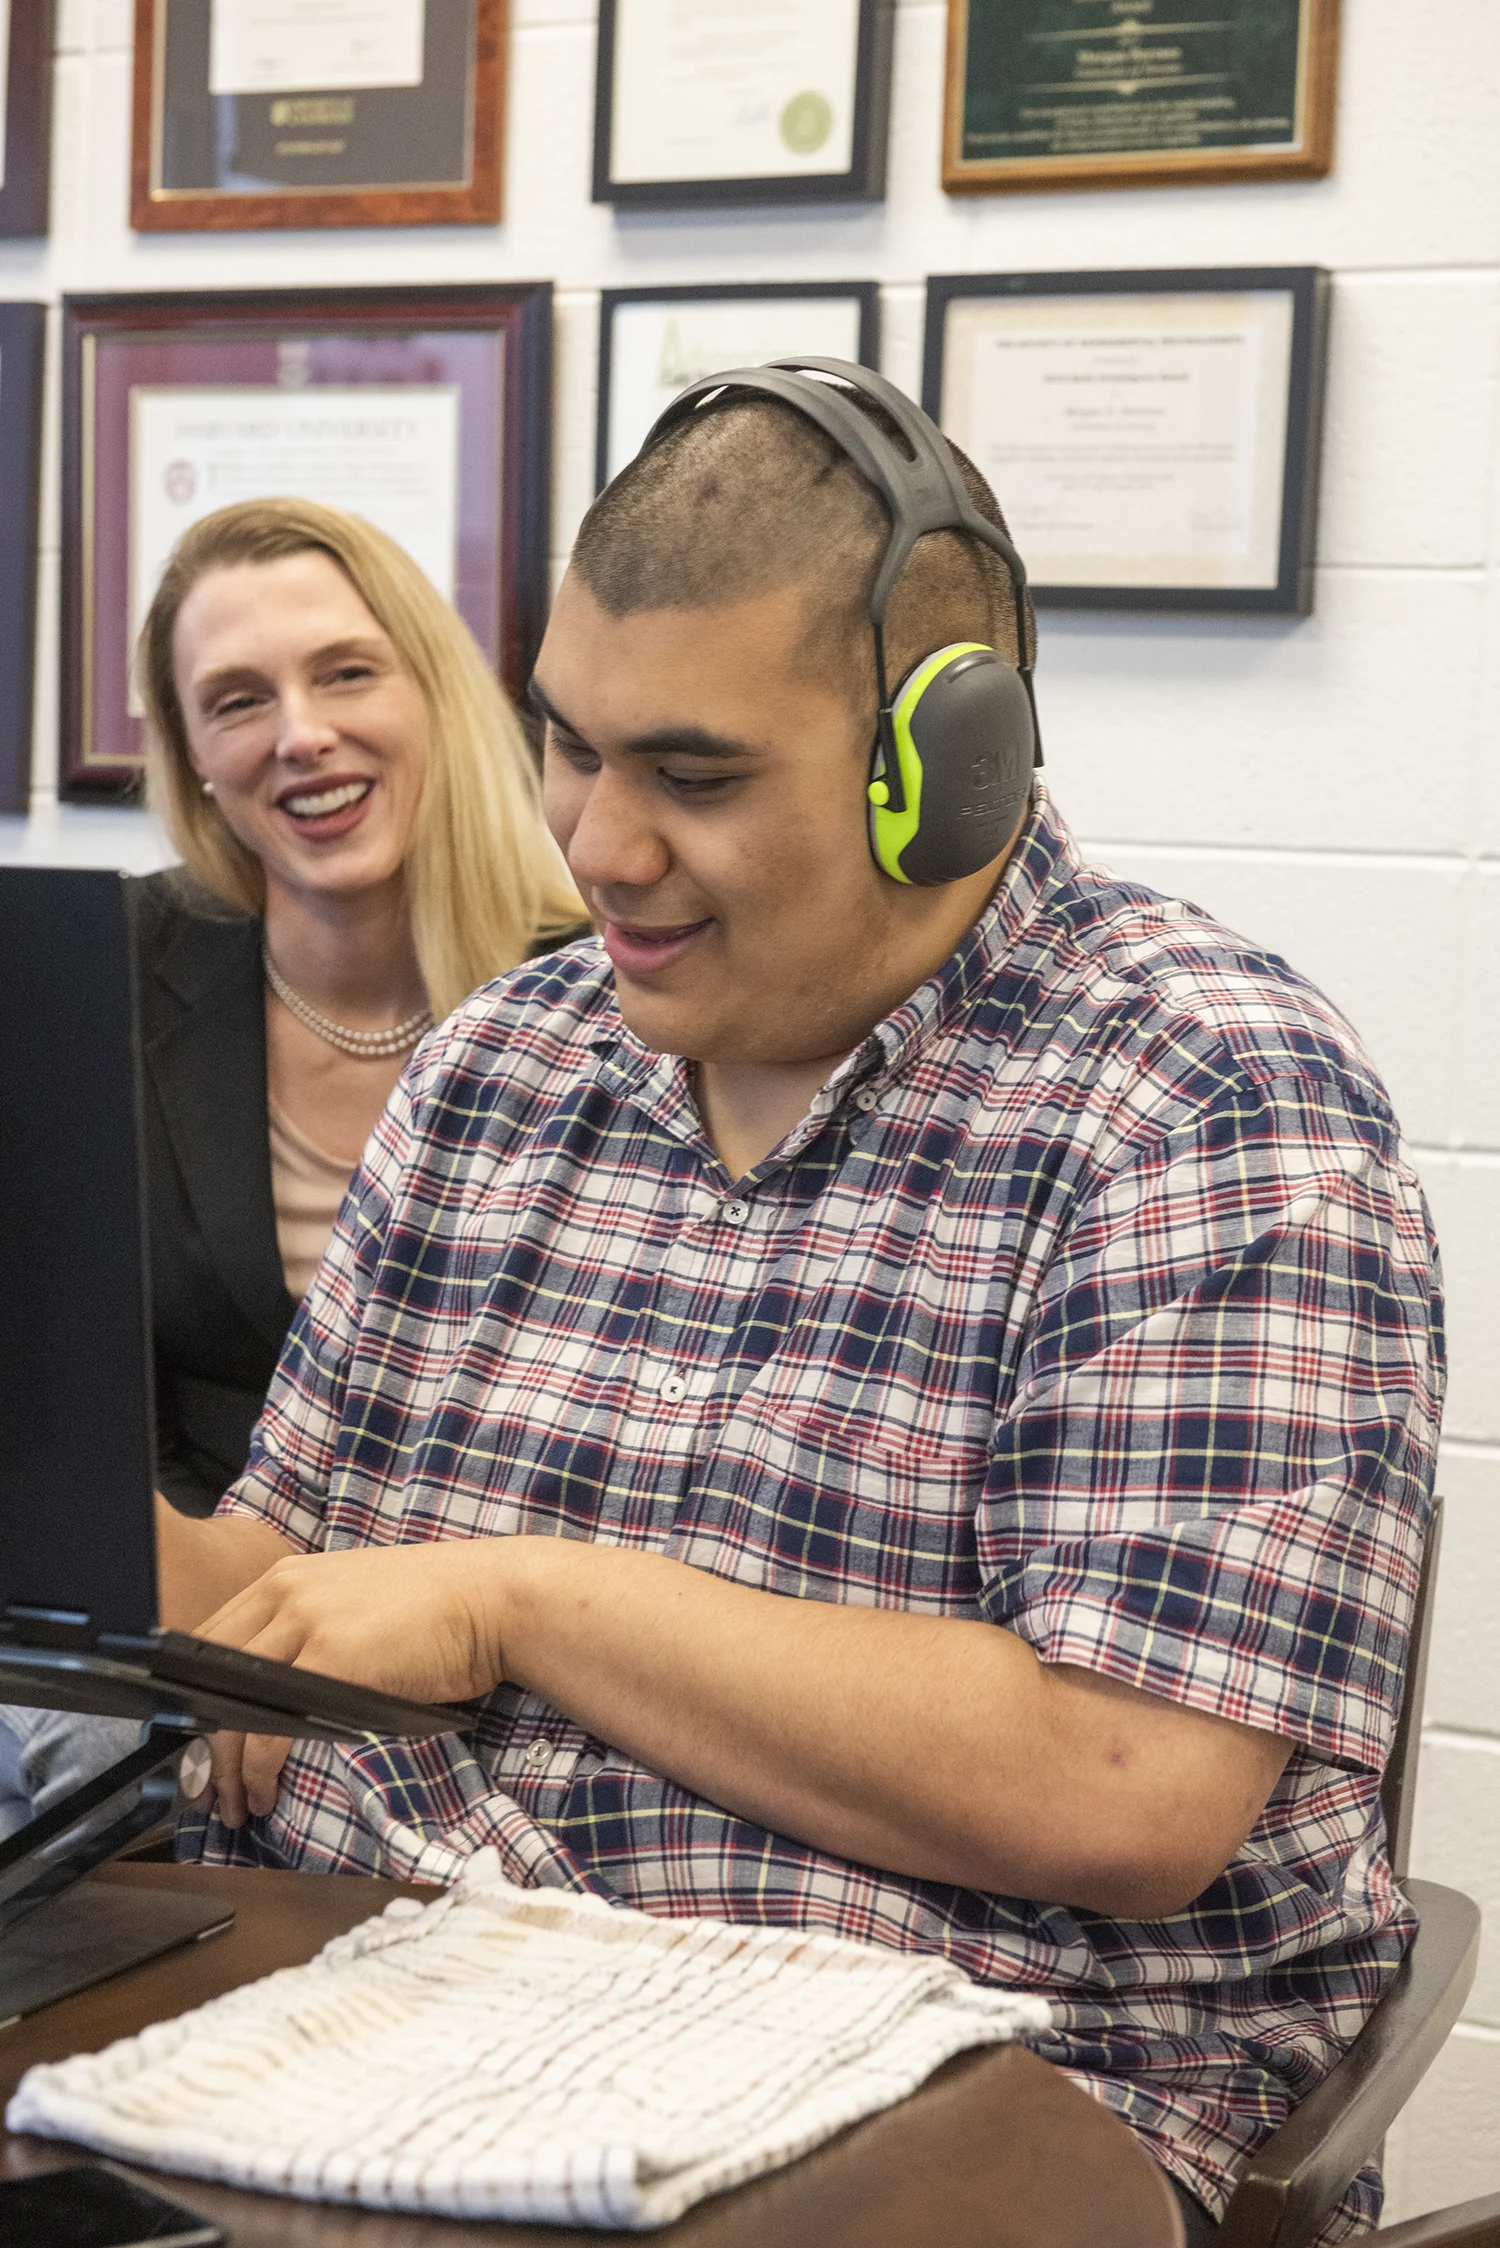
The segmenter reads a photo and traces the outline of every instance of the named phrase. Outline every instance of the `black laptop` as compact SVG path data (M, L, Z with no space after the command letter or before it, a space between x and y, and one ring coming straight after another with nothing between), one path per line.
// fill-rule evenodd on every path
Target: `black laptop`
M127 880L114 872L0 867L0 1701L166 1722L182 1731L227 1728L340 1741L371 1734L417 1736L467 1729L470 1713L420 1704L158 1628L154 1539L152 1362L143 1186L139 1067Z

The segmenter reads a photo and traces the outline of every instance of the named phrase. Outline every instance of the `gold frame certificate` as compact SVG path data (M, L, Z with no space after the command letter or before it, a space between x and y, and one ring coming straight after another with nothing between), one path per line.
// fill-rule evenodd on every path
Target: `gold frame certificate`
M493 223L500 215L503 92L508 0L136 0L131 222L139 230L179 230Z
M1306 615L1312 607L1319 440L1326 346L1328 276L1317 267L943 278L929 282L924 405L992 483L1027 567L1040 606L1223 610Z
M1213 7L1185 8L1173 0L949 0L943 184L952 193L1322 177L1332 166L1340 0L1215 0Z
M600 0L593 200L628 207L679 207L705 204L876 199L883 195L895 0Z

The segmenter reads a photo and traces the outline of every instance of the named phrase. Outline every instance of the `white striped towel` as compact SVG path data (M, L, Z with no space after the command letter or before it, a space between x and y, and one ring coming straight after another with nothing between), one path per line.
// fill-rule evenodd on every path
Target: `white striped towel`
M76 2141L121 2159L258 2190L387 2210L636 2229L665 2224L700 2199L792 2160L853 2121L903 2098L956 2051L1046 2029L1045 2001L972 1985L948 1962L821 1935L695 1919L658 1919L573 1893L515 1888L485 1850L448 1894L425 1907L401 1900L300 1967L283 1970L96 2053L29 2069L6 2109L8 2128Z

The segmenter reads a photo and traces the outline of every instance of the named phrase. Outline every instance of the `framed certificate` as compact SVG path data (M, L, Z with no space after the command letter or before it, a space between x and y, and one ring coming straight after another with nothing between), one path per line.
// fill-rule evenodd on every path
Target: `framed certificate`
M41 236L48 232L49 160L55 12L54 0L0 0L0 238Z
M141 720L129 681L131 652L168 554L190 524L234 500L284 494L359 512L402 542L456 607L513 693L527 679L546 618L551 390L551 288L547 283L447 287L78 297L64 298L62 788L70 798L129 793L142 772Z
M895 0L600 0L595 115L594 200L628 208L832 200L878 200L884 192Z
M170 230L493 223L499 218L506 0L135 0L131 223L138 230Z
M28 806L32 735L39 494L46 306L34 303L0 303L0 519L9 529L0 549L0 813L24 813Z
M602 293L595 482L600 490L633 458L657 417L688 384L714 372L799 355L841 358L875 366L878 348L878 288L874 282L724 285L607 290Z
M949 0L943 182L950 191L993 191L1314 177L1326 174L1332 165L1339 0L1231 0L1197 10L1155 0Z
M1311 613L1329 292L1326 271L1306 267L942 277L929 281L922 403L991 481L1028 568L1034 599L1051 607Z

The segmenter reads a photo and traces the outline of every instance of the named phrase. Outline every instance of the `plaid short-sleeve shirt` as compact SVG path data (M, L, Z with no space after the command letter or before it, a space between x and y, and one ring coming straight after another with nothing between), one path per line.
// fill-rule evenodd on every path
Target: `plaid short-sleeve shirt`
M446 1879L474 1847L495 1844L512 1879L592 1890L651 1911L803 1925L945 1954L970 1974L1048 1996L1057 2025L1041 2048L1125 2116L1184 2184L1221 2206L1236 2167L1317 2080L1364 2019L1401 1956L1410 1921L1383 1852L1377 1784L1394 1731L1440 1405L1441 1337L1435 1242L1384 1091L1348 1025L1297 975L1190 908L1085 867L1043 791L994 901L949 960L836 1071L793 1133L747 1177L731 1181L704 1137L682 1062L645 1049L620 1022L608 960L592 941L524 968L474 997L423 1046L375 1133L279 1369L246 1474L224 1506L269 1521L300 1549L540 1531L650 1549L772 1594L991 1620L1058 1661L1287 1737L1296 1745L1268 1807L1227 1871L1189 1909L1149 1924L894 1875L765 1831L649 1771L514 1687L490 1696L474 1740L295 1750L275 1813L238 1833L190 1822L181 1846L206 1858ZM1376 2186L1365 2178L1326 2237L1374 2211Z

